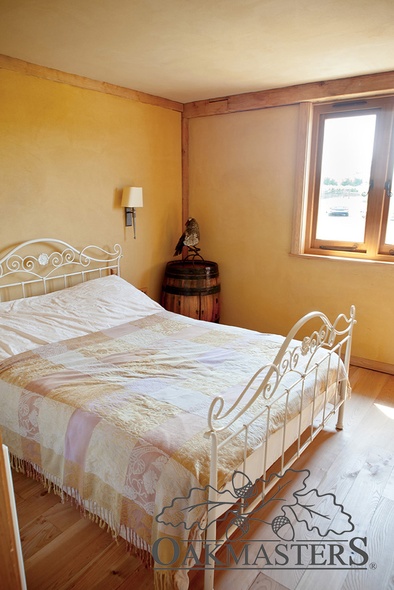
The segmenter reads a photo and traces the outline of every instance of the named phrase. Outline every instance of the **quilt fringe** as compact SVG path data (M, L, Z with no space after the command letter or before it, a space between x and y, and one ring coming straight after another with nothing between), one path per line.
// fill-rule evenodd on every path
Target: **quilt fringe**
M62 485L61 480L50 474L46 473L37 465L31 463L9 452L11 468L39 482L48 490L61 498L62 503L68 501L78 509L83 516L98 524L100 528L105 529L112 534L113 539L117 542L119 537L123 538L126 542L126 550L133 555L139 558L147 568L153 568L154 562L151 552L151 547L131 529L122 524L116 523L112 513L101 507L95 502L88 500L84 500L76 489Z
M170 571L165 571L155 570L154 575L154 590L188 590L189 586L189 581L187 573L181 571L174 570ZM182 574L180 575L180 571Z
M39 466L17 456L9 452L11 466L16 472L20 472L33 479L40 482L47 490L59 496L62 502L68 501L77 508L84 517L88 518L112 534L113 539L118 543L118 536L126 541L126 551L139 558L146 568L154 569L154 590L187 590L189 586L188 572L184 570L161 570L155 566L150 546L131 529L122 524L115 523L112 512L102 508L94 502L83 500L76 489L62 485L60 479L43 471ZM196 536L196 531L191 531L190 540Z
M154 590L174 590L175 586L175 582L172 575L167 575L172 572L165 572L155 571L154 576Z

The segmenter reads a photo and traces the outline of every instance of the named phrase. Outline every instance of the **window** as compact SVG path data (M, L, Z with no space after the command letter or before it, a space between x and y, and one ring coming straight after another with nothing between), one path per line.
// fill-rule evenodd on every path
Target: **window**
M391 199L394 162L394 132L393 127L394 97L340 102L328 104L317 104L312 107L309 158L309 174L305 175L307 186L303 188L305 199L303 233L300 251L305 254L325 255L387 261L394 262L394 195Z

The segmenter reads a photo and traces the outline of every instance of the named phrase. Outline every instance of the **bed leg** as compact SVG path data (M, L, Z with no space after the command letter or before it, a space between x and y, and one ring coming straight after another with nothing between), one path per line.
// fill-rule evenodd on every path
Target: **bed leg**
M211 439L211 459L210 470L209 493L208 497L210 506L212 506L208 515L208 524L205 535L205 561L204 584L204 590L214 590L214 568L215 560L209 549L210 543L212 548L216 546L216 534L217 530L216 521L216 511L215 504L217 504L218 498L218 494L217 489L218 485L217 470L218 446L216 433L212 431L209 435Z
M343 430L343 422L345 405L344 402L340 407L338 411L338 416L336 425L336 429L339 430Z
M343 380L340 385L340 389L339 394L342 401L342 403L339 408L338 413L336 428L338 430L343 430L343 423L344 417L345 403L347 392L347 382Z
M204 573L204 590L214 590L214 570L212 569L206 569Z
M206 530L205 543L205 560L204 583L204 590L214 590L214 572L215 574L214 566L215 562L214 558L210 552L215 546L216 544L215 540L216 536L216 522L214 513L215 509L213 509L212 516L213 519L209 524ZM211 488L209 492L209 497L211 502L216 501L216 496L217 494L215 489Z

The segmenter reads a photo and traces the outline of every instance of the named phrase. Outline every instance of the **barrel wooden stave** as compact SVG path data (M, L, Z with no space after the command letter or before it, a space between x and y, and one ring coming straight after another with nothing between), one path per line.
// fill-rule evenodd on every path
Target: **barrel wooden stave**
M167 264L162 289L162 304L165 309L190 317L207 321L218 322L220 318L220 281L217 263L209 261L172 261Z

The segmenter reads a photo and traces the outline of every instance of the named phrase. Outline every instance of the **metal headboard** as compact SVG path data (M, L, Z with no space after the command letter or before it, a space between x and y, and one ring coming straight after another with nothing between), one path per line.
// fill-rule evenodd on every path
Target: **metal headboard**
M116 244L111 252L94 245L89 245L80 250L63 241L49 238L40 238L21 243L0 259L0 301L23 298L65 288L79 282L83 282L88 279L105 276L111 274L120 274L120 260L122 256L122 250L120 245Z

